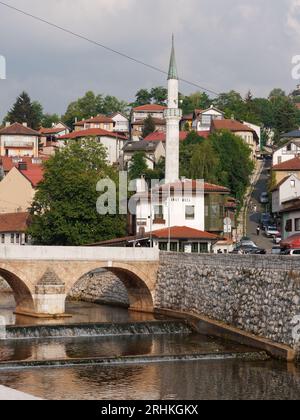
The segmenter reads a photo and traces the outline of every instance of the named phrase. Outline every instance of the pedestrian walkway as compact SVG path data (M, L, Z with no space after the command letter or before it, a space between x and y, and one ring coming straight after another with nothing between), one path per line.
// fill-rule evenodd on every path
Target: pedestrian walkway
M5 387L0 385L0 400L4 401L11 400L16 401L20 400L24 401L35 400L40 400L40 399L25 393L9 388Z

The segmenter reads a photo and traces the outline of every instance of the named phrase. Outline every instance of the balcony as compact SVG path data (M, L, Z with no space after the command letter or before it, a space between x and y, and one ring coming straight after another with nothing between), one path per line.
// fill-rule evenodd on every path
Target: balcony
M34 142L18 141L5 141L4 143L4 147L7 148L17 148L30 149L34 148L35 144Z

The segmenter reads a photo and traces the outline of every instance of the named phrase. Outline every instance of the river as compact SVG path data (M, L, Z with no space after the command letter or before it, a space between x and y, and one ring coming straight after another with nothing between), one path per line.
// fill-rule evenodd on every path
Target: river
M93 400L118 399L145 400L162 399L201 400L232 399L236 400L267 399L300 399L300 370L297 366L270 360L260 360L260 353L252 349L226 341L196 334L184 323L157 316L133 313L123 309L83 303L68 303L67 311L74 316L63 321L64 325L55 320L45 325L27 318L15 318L13 314L13 298L8 294L0 295L0 315L5 314L12 322L11 332L19 334L17 339L2 340L0 346L0 384L45 399L76 399Z

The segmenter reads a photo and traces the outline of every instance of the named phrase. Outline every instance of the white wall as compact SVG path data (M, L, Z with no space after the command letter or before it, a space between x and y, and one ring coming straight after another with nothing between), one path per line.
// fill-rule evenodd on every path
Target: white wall
M184 226L203 231L205 230L204 194L199 192L199 196L195 197L189 196L183 197L179 194L174 197L171 197L171 201L166 197L162 204L163 208L163 219L165 220L165 224L152 224L152 231L153 231L175 226ZM144 199L137 207L137 233L140 227L144 228L146 232L150 232L151 228L151 222L150 215L152 212L152 218L154 221L154 210L155 204L152 205L152 211L147 199ZM192 220L186 219L186 206L195 206L195 218ZM168 206L169 201L170 203L170 212ZM169 219L169 214L170 216L170 222Z
M288 150L288 144L274 152L273 157L273 166L293 159L294 158L298 155L300 155L300 147L293 143L292 142L290 146L291 150Z
M282 203L286 202L286 201L294 199L300 196L300 181L298 177L294 175L291 175L289 179L288 179L280 186L278 190L273 192L272 195L272 207L273 213L278 213L283 208Z

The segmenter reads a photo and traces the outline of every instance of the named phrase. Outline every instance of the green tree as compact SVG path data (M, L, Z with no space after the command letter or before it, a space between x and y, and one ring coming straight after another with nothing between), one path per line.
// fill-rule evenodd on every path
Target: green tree
M74 246L87 244L124 235L126 223L123 216L115 215L100 216L96 210L96 203L100 194L96 190L97 183L102 179L108 178L117 181L117 174L113 168L107 165L106 158L106 152L103 146L92 141L74 143L60 151L45 163L45 170L44 179L39 186L32 207L31 212L33 219L28 233L32 236L34 244L45 245L51 245Z
M151 98L155 104L161 105L165 105L167 101L168 95L168 90L165 88L160 86L158 87L152 88L150 94L151 94Z
M136 93L135 98L136 98L134 104L131 105L134 107L136 107L146 105L152 102L152 94L146 89L141 89Z
M228 187L239 201L242 202L247 188L249 184L251 175L254 168L254 164L251 159L251 151L241 138L226 130L212 134L210 138L213 147L219 158L219 165L215 167L217 177L220 184Z
M146 170L145 174L145 178L150 188L151 185L151 181L153 180L157 180L160 181L165 179L165 159L163 156L157 163L152 171L151 169Z
M112 96L95 95L95 92L89 91L82 97L75 101L70 103L65 114L62 118L65 123L72 128L76 118L79 120L88 119L99 114L104 114L106 115L115 112L119 112L126 113L127 111L128 104L123 101L120 101L116 98Z
M280 88L274 88L270 93L268 99L270 100L278 98L286 97L286 92Z
M184 96L180 95L180 102L181 100L180 107L181 107L183 111L183 115L192 113L196 109L205 109L209 108L212 103L211 99L209 97L206 93L202 92L196 92L188 96Z
M150 114L144 121L144 125L142 134L143 138L145 138L150 134L154 132L155 132L156 128L155 122L152 116Z
M216 169L219 165L219 157L214 149L212 144L210 140L206 139L200 144L194 147L193 153L190 164L189 177L193 179L203 179L208 182L215 183L219 180L218 179Z
M26 92L22 92L11 109L8 113L3 122L8 122L13 123L17 122L21 124L25 122L30 127L37 130L41 127L41 123L43 115L43 109L41 104L36 101L32 103L29 96Z
M281 135L285 133L293 130L299 128L299 113L291 99L285 96L277 96L270 99L273 117L273 129L275 129L275 143L279 143Z
M144 152L138 152L133 155L130 165L128 173L129 177L131 180L135 180L140 178L143 176L145 176L148 169L146 158L146 156Z
M41 123L42 127L47 128L51 128L53 124L56 124L60 122L60 118L58 114L51 114L47 113L43 115Z
M238 120L243 120L245 115L246 111L245 103L241 95L237 91L232 90L231 92L225 93L220 94L218 98L214 101L214 105L225 113L226 118L230 118L233 117Z

